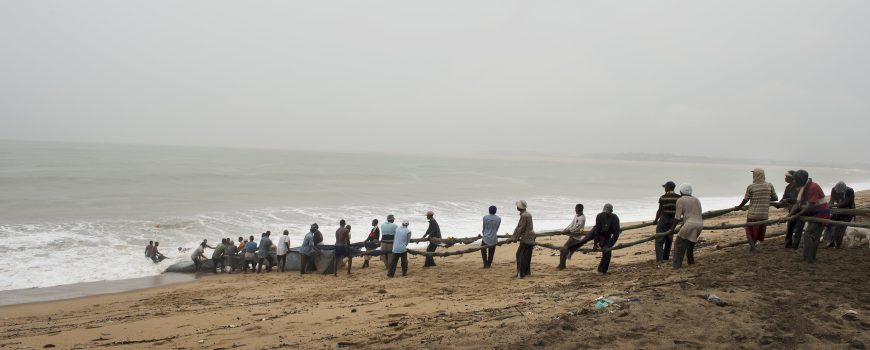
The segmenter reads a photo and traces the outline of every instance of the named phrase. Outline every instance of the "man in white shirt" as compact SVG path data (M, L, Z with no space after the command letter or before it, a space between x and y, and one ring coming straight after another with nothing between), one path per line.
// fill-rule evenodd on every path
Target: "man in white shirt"
M580 248L585 243L592 239L592 237L577 239L573 236L570 236L560 251L560 262L557 268L560 270L565 269L566 265L566 260L571 258L574 252ZM570 235L583 235L584 231L586 218L583 212L584 206L578 203L575 207L575 216L570 225L565 228L563 232Z
M195 272L200 272L204 261L208 259L204 255L204 249L207 245L206 241L201 242L196 248L191 255L191 258L195 265Z
M277 258L279 266L279 271L283 272L285 271L286 257L289 251L290 245L289 234L289 230L284 230L282 235L279 239L277 246Z

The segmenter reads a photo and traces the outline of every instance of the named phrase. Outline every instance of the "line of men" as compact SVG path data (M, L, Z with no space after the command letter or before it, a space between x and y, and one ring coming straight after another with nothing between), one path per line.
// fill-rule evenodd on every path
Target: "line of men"
M832 215L830 208L855 209L855 192L841 180L831 189L831 197L826 197L821 187L810 178L806 170L789 170L785 175L786 188L782 200L778 199L773 185L766 181L765 172L760 167L751 170L753 182L747 186L743 200L734 208L741 211L748 202L746 223L768 221L770 206L788 209L788 217L785 247L798 250L803 232L806 236L802 260L808 263L815 262L819 241L828 241L827 248L841 248L846 229L845 225L828 225L800 220L801 217L813 217L851 223L855 216L846 214ZM662 186L665 192L659 199L659 203L654 222L657 234L663 234L674 230L678 221L684 224L675 235L673 268L681 268L684 255L688 264L694 264L694 248L703 227L702 208L699 200L693 197L691 184L682 185L678 194L674 192L676 185L673 181L668 181ZM596 218L596 226L580 239L571 236L561 249L558 269L564 269L566 260L585 243L591 240L595 243L593 249L614 246L619 234L619 218L612 214L612 207L608 204ZM757 244L765 239L766 225L752 225L745 228L750 254L757 254ZM662 235L655 240L656 263L660 263L669 260L673 238L669 235ZM563 232L583 235L585 220L582 204L577 204L575 218ZM598 268L599 273L606 273L610 258L609 254L605 253Z
M797 250L804 235L803 261L810 263L814 261L823 230L829 247L840 248L847 226L822 224L799 219L806 216L849 222L855 218L851 215L831 215L831 208L855 208L854 191L841 181L836 184L827 198L818 183L813 182L806 170L788 171L785 175L786 188L781 201L777 196L774 186L767 182L763 168L752 169L752 183L747 186L743 200L734 208L741 211L748 204L746 223L768 221L770 206L789 209L785 247ZM692 184L682 184L676 194L676 183L668 180L663 186L665 193L659 198L657 211L653 223L659 236L655 240L655 257L657 264L669 260L673 245L673 269L681 268L684 260L690 265L695 263L694 250L703 226L701 202L694 196ZM275 264L283 271L290 248L289 232L285 230L277 245L272 243L269 230L262 234L258 245L251 235L247 241L240 237L238 247L227 237L216 247L209 246L205 240L193 251L191 257L199 273L203 260L205 247L214 249L212 256L216 272L228 266L235 267L235 261L242 261L245 274L249 268L260 274L264 264L268 264L266 271L270 273ZM562 231L570 236L560 250L559 270L565 269L567 260L586 243L593 241L593 250L601 250L602 256L597 269L598 274L607 274L612 256L610 250L617 242L621 232L619 217L613 212L613 207L609 202L595 218L595 224L589 232L585 232L584 204L576 204L573 221ZM380 249L380 259L384 264L388 277L394 277L400 263L403 277L408 273L407 251L412 232L406 219L400 226L396 224L394 215L388 215L385 223L379 226L377 218L372 221L370 231L362 246L368 251ZM531 259L536 240L532 216L527 210L527 201L521 200L515 203L520 218L511 238L519 243L516 252L516 279L531 275ZM481 256L484 268L491 268L498 240L497 233L501 223L496 206L489 206L489 214L482 218ZM299 250L301 257L300 275L316 269L315 256L320 252L323 239L318 224L314 223L306 234ZM353 251L350 240L351 226L341 219L335 234L334 275L337 275L339 263L347 258L347 275L351 274ZM757 244L765 240L766 224L745 227L750 254L757 254ZM429 224L423 238L441 238L441 230L431 210L425 214ZM157 244L146 246L146 257L158 262L166 258L157 251ZM436 266L434 257L426 256L423 268ZM370 267L371 255L365 255L362 268ZM430 241L425 251L434 252L438 245ZM673 237L664 234L675 230ZM677 223L683 224L677 231Z
M190 256L195 268L195 272L201 272L203 264L208 259L204 254L206 248L213 249L211 257L214 274L225 270L231 272L238 269L240 262L243 273L247 273L249 269L253 272L261 273L265 264L267 272L271 272L274 266L278 265L280 271L284 271L284 264L290 248L289 231L285 229L277 244L272 243L270 230L262 233L258 244L253 235L247 238L239 237L236 245L231 238L223 238L219 245L212 247L205 239L193 250Z
M788 209L788 221L786 229L785 248L798 249L803 235L804 247L802 260L808 263L815 262L819 243L827 240L829 248L841 248L846 229L844 225L826 225L821 223L804 221L800 217L813 217L843 222L852 222L854 215L833 215L831 209L836 208L855 209L855 191L840 180L832 189L827 197L821 187L810 178L807 170L787 171L784 180L787 184L782 199L778 199L773 185L766 181L764 170L760 168L752 169L753 183L748 186L743 200L735 209L742 209L745 204L750 203L747 212L747 223L768 220L770 206ZM757 254L757 243L764 240L766 232L766 225L746 226L746 231L750 254Z

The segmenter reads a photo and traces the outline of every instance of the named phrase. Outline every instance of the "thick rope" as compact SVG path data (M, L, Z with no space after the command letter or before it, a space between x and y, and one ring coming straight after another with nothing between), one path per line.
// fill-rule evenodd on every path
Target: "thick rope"
M449 252L428 252L409 249L407 252L412 255L442 257L461 255L471 253L492 247L519 242L508 235L499 235L498 238L508 238L493 245L487 245ZM788 221L788 217L735 224L722 223L718 225L703 226L701 230L720 230L765 225L775 225L784 223ZM658 233L642 239L626 243L620 243L612 247L604 248L599 250L583 248L577 250L585 253L598 251L607 252L626 248L663 237L672 235L679 231L676 227L668 232ZM477 237L440 239L432 237L425 239L412 239L411 241L416 243L425 242L432 242L440 245L447 241L450 247L455 243L470 244L482 238L479 234ZM832 225L837 225L870 229L870 224L863 224L830 220L805 216L798 219L803 221L814 222ZM870 209L835 209L831 212L846 215L870 215ZM734 207L706 212L702 214L703 218L708 219L713 218L737 211ZM580 239L580 236L562 231L550 231L536 234L535 238L562 235ZM621 231L632 230L652 226L653 222L644 222L623 227ZM536 246L553 250L562 250L563 246L546 243L535 243ZM359 256L381 254L381 251L367 251L359 254Z

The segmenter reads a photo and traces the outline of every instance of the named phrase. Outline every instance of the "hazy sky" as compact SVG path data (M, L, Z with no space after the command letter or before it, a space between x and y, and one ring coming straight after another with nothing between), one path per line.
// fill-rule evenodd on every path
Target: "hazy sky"
M337 150L453 153L526 150L548 152L667 152L681 154L754 158L777 157L788 159L829 157L833 160L865 159L870 140L870 1L384 1L4 1L0 4L0 139L52 140Z

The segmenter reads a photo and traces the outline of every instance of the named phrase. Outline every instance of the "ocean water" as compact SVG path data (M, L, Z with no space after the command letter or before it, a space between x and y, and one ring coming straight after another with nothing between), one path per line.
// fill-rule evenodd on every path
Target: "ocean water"
M0 273L7 277L0 281L0 290L7 290L157 275L173 262L188 259L188 254L176 251L180 247L192 247L204 238L215 244L223 237L256 236L269 229L275 234L288 229L294 246L299 244L310 223L318 222L328 244L340 218L351 224L353 241L364 240L373 218L383 221L388 213L410 221L414 236L422 235L427 226L423 213L433 210L445 236L463 237L477 235L489 205L496 205L503 220L500 232L511 232L518 218L513 203L520 198L527 201L538 231L561 228L571 221L575 203L583 203L590 218L610 201L623 222L649 220L654 216L662 182L691 182L706 211L737 205L757 164L695 164L617 161L519 156L424 156L183 147L0 141L0 252ZM841 179L857 190L870 189L870 171L805 167L826 190ZM148 240L160 241L161 251L172 258L156 265L142 257ZM783 166L763 166L781 195Z

